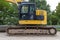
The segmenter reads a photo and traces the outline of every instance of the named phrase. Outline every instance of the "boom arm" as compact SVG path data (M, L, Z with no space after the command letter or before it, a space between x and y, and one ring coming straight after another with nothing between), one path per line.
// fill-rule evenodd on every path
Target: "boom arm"
M23 2L25 0L6 0L6 1L14 3L18 6L18 2Z
M5 0L9 2L15 3L15 1L18 2L23 2L25 0Z

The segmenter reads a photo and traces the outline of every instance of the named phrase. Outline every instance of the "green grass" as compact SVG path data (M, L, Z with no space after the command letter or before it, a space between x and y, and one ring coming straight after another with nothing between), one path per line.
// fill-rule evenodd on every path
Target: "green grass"
M57 31L60 31L60 28L57 28Z

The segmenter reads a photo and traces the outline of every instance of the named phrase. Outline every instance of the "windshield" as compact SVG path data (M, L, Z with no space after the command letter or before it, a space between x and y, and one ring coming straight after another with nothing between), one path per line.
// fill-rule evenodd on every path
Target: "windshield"
M23 5L21 11L21 13L28 13L28 6L27 5Z

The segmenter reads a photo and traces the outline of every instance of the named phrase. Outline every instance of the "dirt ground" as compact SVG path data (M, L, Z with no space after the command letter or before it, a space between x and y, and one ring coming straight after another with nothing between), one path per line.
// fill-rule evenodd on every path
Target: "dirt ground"
M5 33L1 32L3 33L0 33L0 40L60 40L60 31L59 33L58 31L56 35L38 35L40 36L34 35L17 35L9 36Z

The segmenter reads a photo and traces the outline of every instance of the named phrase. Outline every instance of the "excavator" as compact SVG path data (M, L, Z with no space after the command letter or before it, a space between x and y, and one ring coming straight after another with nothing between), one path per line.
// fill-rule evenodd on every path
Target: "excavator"
M8 32L6 33L10 35L23 34L44 34L55 35L57 32L56 28L55 28L51 26L50 27L46 26L47 24L47 17L48 19L47 15L47 11L38 9L38 7L36 10L36 4L34 3L26 2L23 0L6 0L7 2L11 2L16 4L18 7L19 14L18 12L19 18L19 22L18 20L19 26L13 27L12 26L7 28L6 32Z

